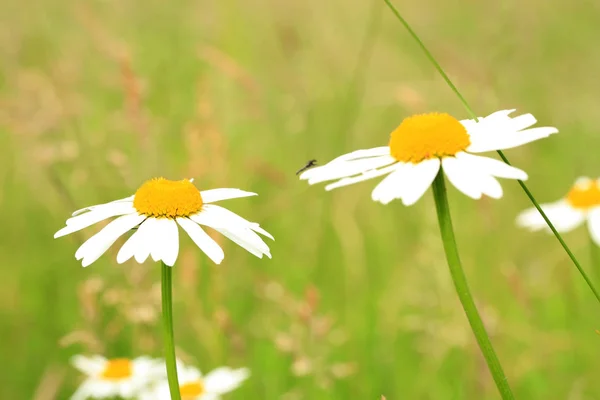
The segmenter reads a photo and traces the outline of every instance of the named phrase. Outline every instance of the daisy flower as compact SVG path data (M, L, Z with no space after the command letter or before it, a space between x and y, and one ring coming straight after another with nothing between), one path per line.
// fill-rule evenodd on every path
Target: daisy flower
M203 376L197 368L190 366L186 366L179 362L177 364L178 379L180 386L180 392L182 400L219 400L223 394L233 391L240 386L242 382L248 378L250 374L248 368L233 369L226 367L218 368ZM164 400L170 398L168 382L164 380L140 395L139 400Z
M589 232L593 241L600 246L600 179L593 180L587 177L579 177L573 186L564 198L552 203L544 204L539 205L555 227L558 232L567 232L576 228L587 221ZM532 231L546 230L551 233L551 231L537 209L531 208L520 213L517 218L517 224Z
M552 127L529 128L537 122L531 113L513 117L508 116L515 110L502 110L476 120L458 120L446 113L430 113L408 117L392 132L388 146L356 151L341 156L325 165L308 170L300 175L300 179L307 180L310 185L332 180L324 189L330 190L381 176L387 175L372 191L372 200L387 204L395 199L401 199L404 205L411 205L418 201L432 183L441 167L448 179L456 188L471 198L478 199L484 194L493 198L500 198L504 192L496 178L525 180L528 176L525 172L497 160L472 154L516 147L548 136L559 131Z
M228 210L213 203L224 200L252 196L257 194L238 189L226 188L199 191L190 180L173 181L162 178L157 178L145 182L133 196L103 204L87 207L77 211L66 222L66 226L58 231L53 237L57 238L75 232L111 217L118 217L81 245L75 254L76 260L82 260L82 265L86 267L98 259L121 236L136 228L117 254L117 262L122 263L133 257L139 263L143 263L150 255L154 261L162 261L169 266L173 266L177 258L179 249L179 226L189 235L194 243L217 265L224 259L224 253L220 246L202 229L201 225L214 229L259 258L265 255L271 257L269 248L257 233L273 239L271 235L256 223L247 220Z
M158 363L150 358L144 357L133 359L122 358L108 359L98 355L89 357L79 355L72 358L73 366L87 376L70 400L101 399L118 397L126 399L130 399L135 396L151 382L156 379L156 375Z

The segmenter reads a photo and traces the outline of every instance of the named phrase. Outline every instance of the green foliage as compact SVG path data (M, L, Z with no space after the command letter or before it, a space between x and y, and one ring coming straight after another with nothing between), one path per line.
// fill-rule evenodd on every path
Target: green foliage
M460 104L381 2L240 0L200 1L29 1L0 4L0 227L0 338L5 367L0 377L1 399L65 399L74 391L80 377L68 364L69 356L86 351L112 356L161 355L159 264L115 264L116 247L84 271L73 257L76 247L100 227L57 240L51 238L74 209L127 196L148 178L158 175L173 179L193 177L198 188L235 187L258 192L259 197L229 201L226 206L261 225L275 236L272 260L259 260L220 237L227 256L221 266L212 265L185 237L174 273L175 333L181 357L206 371L221 365L250 367L253 376L230 399L422 399L497 399L496 391L454 292L442 250L431 194L409 209L396 202L384 207L369 200L374 181L328 193L299 181L293 173L313 157L322 163L351 150L386 144L389 132L408 114L437 110L467 117ZM597 176L600 116L597 111L598 69L596 6L592 2L544 1L452 2L435 0L397 4L480 116L506 107L533 113L542 124L558 126L561 134L507 153L512 163L529 173L532 192L541 203L560 198L578 175ZM472 290L517 399L599 399L598 365L600 337L596 335L598 304L554 238L518 230L513 221L518 211L531 206L516 182L503 182L505 197L500 201L472 201L451 188L449 194L459 249ZM588 270L586 232L582 229L564 237Z

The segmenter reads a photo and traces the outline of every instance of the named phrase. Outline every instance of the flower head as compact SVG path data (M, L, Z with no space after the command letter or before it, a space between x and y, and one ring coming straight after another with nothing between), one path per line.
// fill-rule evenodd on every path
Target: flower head
M600 179L593 180L586 177L579 177L573 186L564 198L553 203L543 204L539 205L555 227L558 232L569 232L587 221L590 234L595 243L600 245ZM535 208L531 208L520 213L517 218L517 224L532 231L546 230L551 233L550 229L539 212Z
M325 165L308 170L300 175L300 179L308 180L309 184L336 180L325 188L330 190L388 174L372 192L373 200L386 204L395 199L401 199L404 205L412 205L422 196L433 181L441 167L453 185L469 197L478 199L484 194L493 198L501 198L503 191L496 177L523 180L528 178L525 172L494 159L470 154L511 148L543 138L557 132L557 128L549 127L528 128L537 122L531 113L512 118L508 115L515 110L502 110L480 119L460 121L445 113L429 113L406 118L391 134L388 146L356 151L339 157Z
M80 246L75 255L84 267L94 262L120 237L132 229L137 229L121 248L117 256L117 262L122 263L134 257L137 262L143 263L150 255L154 261L162 261L169 266L173 266L177 258L179 250L179 227L186 231L194 242L210 259L219 264L224 258L223 250L199 225L207 226L219 232L259 258L265 255L271 257L269 248L257 233L273 239L269 233L260 227L258 223L251 222L224 208L211 203L223 200L257 195L238 189L225 188L199 191L190 180L171 181L163 178L158 178L145 182L133 196L107 203L88 207L77 211L66 222L66 226L54 234L56 238L75 232L106 219L113 217L118 217Z
M177 369L180 388L180 392L182 400L219 400L223 394L227 393L234 390L241 385L241 383L249 377L249 370L245 368L233 369L226 367L218 368L203 376L197 368L190 366L186 366L178 361ZM140 395L140 400L162 400L170 398L168 382L165 380L158 383L153 387Z
M84 400L89 398L100 399L119 397L126 399L134 398L151 382L157 378L160 364L148 357L141 357L134 359L121 358L113 359L107 359L101 356L95 356L87 357L79 355L72 358L72 363L77 369L86 375L86 378L71 398L71 400Z

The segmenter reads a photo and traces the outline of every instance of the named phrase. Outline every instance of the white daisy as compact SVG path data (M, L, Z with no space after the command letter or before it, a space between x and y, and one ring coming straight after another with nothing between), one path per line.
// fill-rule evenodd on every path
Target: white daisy
M186 366L179 362L177 362L178 379L180 387L180 392L182 400L219 400L223 394L233 391L240 386L242 382L248 378L250 374L248 368L233 369L226 367L218 368L203 376L198 369L190 366ZM168 400L170 396L168 381L164 380L149 390L141 394L139 400Z
M126 399L130 399L139 394L142 389L157 378L157 368L160 364L150 358L144 357L133 359L120 358L116 359L107 359L101 356L95 356L87 357L79 355L72 358L72 365L87 376L85 380L70 399L72 400L101 399L119 397Z
M441 167L453 185L469 197L478 199L484 194L493 198L499 198L504 194L496 177L523 180L528 179L525 172L494 159L471 154L516 147L548 136L559 131L552 127L539 127L527 129L537 122L531 113L512 118L508 115L515 110L503 110L482 118L459 121L450 115L442 113L432 113L412 116L405 119L391 134L389 145L345 154L322 166L307 170L299 176L310 184L336 180L325 187L326 191L388 174L372 191L372 200L387 204L395 199L401 199L404 205L411 205L421 198L433 181Z
M133 229L138 228L122 246L117 256L117 262L122 263L134 257L137 262L143 263L150 255L154 261L162 260L166 265L173 266L177 258L179 249L178 225L187 233L198 247L213 261L218 264L224 259L223 249L199 226L203 225L214 229L259 258L265 255L271 257L269 248L257 233L273 239L269 233L260 227L258 223L251 222L224 208L211 203L223 200L257 195L238 189L225 188L200 191L193 185L191 180L172 181L162 178L157 178L146 182L138 189L135 195L108 203L84 208L73 213L73 217L66 221L66 226L54 234L56 238L75 232L111 217L118 217L80 246L75 255L77 260L82 260L82 265L86 267L98 259L121 236Z
M600 179L594 180L586 177L582 177L577 179L574 185L564 198L553 203L543 204L539 205L555 227L558 232L567 232L576 228L587 221L589 232L593 241L600 246ZM532 231L545 230L551 234L551 230L535 207L521 212L517 218L517 224Z

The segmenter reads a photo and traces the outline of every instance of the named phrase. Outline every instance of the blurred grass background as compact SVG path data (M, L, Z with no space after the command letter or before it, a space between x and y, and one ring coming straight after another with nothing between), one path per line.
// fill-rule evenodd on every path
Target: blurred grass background
M275 236L272 260L259 260L215 234L227 253L223 264L215 267L185 237L175 273L175 331L181 357L207 371L219 365L249 366L253 378L227 398L236 399L432 399L497 399L497 393L461 310L445 264L431 194L409 209L396 202L384 207L369 200L374 181L328 193L298 181L293 173L312 157L324 162L348 151L386 144L389 132L407 115L438 109L464 119L468 115L381 1L331 0L114 1L25 0L0 4L0 260L1 399L68 399L81 378L67 362L74 353L98 353L110 356L161 355L157 265L115 264L116 246L88 269L82 269L72 254L99 226L57 241L51 238L74 209L127 196L149 177L194 178L198 188L237 187L258 192L260 197L227 202L225 206L261 224ZM600 57L597 46L600 5L587 0L523 1L424 0L395 2L480 115L507 108L533 113L543 125L558 126L560 135L506 153L513 163L529 172L531 189L542 203L563 196L578 175L598 176ZM451 188L450 199L463 262L474 294L518 399L600 399L598 305L555 239L543 234L532 235L513 226L516 213L530 205L516 182L505 182L503 201L472 201ZM576 254L600 285L600 276L589 263L586 230L565 235Z

